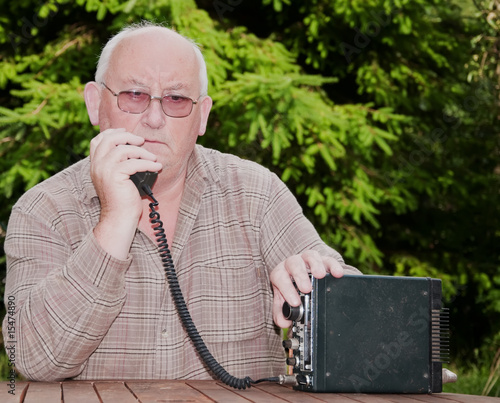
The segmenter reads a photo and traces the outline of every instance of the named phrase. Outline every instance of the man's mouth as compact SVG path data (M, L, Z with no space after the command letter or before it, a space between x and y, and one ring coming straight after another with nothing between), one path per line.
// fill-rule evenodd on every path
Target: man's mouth
M157 140L153 140L145 139L145 143L158 144L165 144L164 142Z

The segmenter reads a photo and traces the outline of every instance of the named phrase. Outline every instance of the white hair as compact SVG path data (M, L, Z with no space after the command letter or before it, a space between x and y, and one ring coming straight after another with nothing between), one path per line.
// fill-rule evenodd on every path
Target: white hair
M105 76L109 67L110 61L113 53L117 45L123 40L142 30L152 28L161 28L180 36L189 42L193 47L199 67L200 96L205 96L208 92L208 81L206 65L205 61L199 46L192 40L180 34L173 30L162 25L153 23L148 21L143 21L140 23L132 24L127 26L109 40L103 48L98 61L95 76L95 81L100 84L105 82Z

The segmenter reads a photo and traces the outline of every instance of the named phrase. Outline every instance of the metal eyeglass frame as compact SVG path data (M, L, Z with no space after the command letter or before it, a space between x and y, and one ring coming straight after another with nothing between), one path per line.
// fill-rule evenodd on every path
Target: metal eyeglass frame
M152 100L156 99L160 101L161 108L165 115L174 118L183 118L189 116L193 110L193 106L199 102L188 97L180 95L174 95L180 98L188 99L192 102L190 110L188 114L181 116L172 116L166 113L163 107L163 100L166 96L153 96L147 92L137 91L150 97L149 101L145 109L141 112L133 112L122 109L118 101L118 98L121 93L130 93L135 91L127 90L121 91L116 93L112 90L103 82L101 82L102 87L103 86L111 92L111 94L117 97L117 105L120 110L126 113L135 114L142 114L148 109L151 104Z

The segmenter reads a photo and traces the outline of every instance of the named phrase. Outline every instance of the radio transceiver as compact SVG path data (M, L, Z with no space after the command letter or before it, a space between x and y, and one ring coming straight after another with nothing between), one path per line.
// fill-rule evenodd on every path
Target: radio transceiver
M431 393L441 391L443 378L441 371L447 345L447 330L446 311L441 308L441 281L436 279L362 275L346 275L338 280L329 275L322 279L312 278L312 293L301 295L301 306L293 307L285 303L283 307L283 315L293 322L291 337L283 342L289 352L287 364L293 368L294 375L265 378L254 381L249 377L237 378L229 374L212 355L200 336L188 310L180 287L161 219L157 209L159 203L154 197L151 189L157 177L156 172L138 172L130 177L141 195L151 199L149 216L152 224L170 291L181 321L199 356L216 377L227 385L240 389L265 381L284 383L293 382L295 389L317 392Z
M441 281L437 279L367 275L346 275L339 279L328 275L322 279L312 278L313 289L309 295L300 293L302 304L298 307L292 307L285 302L282 313L293 323L288 339L283 342L289 353L287 362L296 378L295 389L316 392L397 393L433 393L442 391L442 363L448 361L449 331L448 311L441 306Z

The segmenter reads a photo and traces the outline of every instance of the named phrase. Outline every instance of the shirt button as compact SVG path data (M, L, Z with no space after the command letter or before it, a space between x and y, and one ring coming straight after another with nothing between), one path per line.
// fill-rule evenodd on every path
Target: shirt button
M165 329L164 328L161 332L163 338L169 337L168 336L168 331Z

